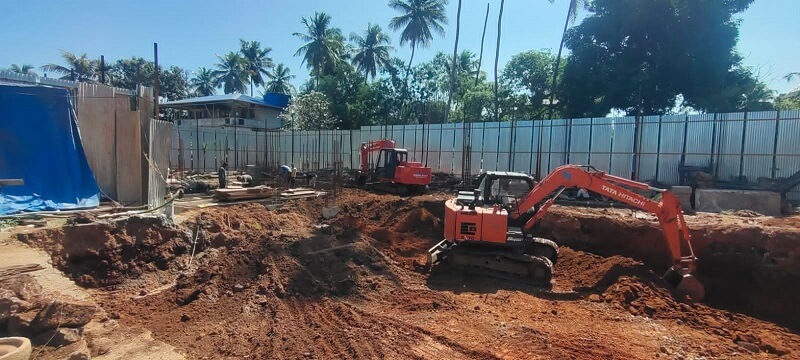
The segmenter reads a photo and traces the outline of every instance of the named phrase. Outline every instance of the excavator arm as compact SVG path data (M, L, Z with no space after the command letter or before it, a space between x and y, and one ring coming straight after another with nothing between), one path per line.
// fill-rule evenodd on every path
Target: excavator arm
M360 148L361 162L361 172L367 172L369 168L368 162L369 158L369 153L381 150L381 149L388 148L390 149L395 148L395 141L387 139L375 141L370 141L367 143L362 143Z
M568 188L582 188L635 207L653 214L657 216L668 245L674 266L694 272L696 259L692 249L690 235L684 219L682 210L676 197L670 191L652 187L646 184L611 175L593 168L573 165L565 165L556 169L535 186L532 190L517 202L517 207L510 212L510 216L516 220L532 207L545 201L534 215L524 224L523 231L527 233L546 213L555 200L558 194L550 198L550 195ZM622 186L638 189L655 191L660 193L660 201L650 199L628 189Z

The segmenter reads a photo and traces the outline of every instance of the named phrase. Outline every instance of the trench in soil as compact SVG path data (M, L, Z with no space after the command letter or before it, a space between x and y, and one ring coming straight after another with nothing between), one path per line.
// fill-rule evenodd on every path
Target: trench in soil
M289 204L274 212L254 204L197 211L179 226L167 225L156 219L132 219L106 224L77 225L20 236L20 240L49 251L53 264L81 286L96 288L96 301L126 324L150 329L157 338L177 347L191 358L253 356L257 358L535 358L543 353L556 358L598 358L612 355L651 359L659 344L668 344L667 352L708 357L748 353L737 343L748 339L766 353L785 354L799 347L800 314L798 289L798 229L790 224L749 223L745 220L712 216L689 218L695 250L701 260L698 274L708 293L704 304L685 304L673 298L659 275L667 266L667 253L659 230L652 220L625 210L555 207L536 231L562 245L551 290L527 285L523 282L476 277L440 266L428 275L419 271L427 249L441 239L444 195L407 198L348 191L334 201L342 210L334 219L322 220L320 208L333 204L320 199ZM652 334L651 320L677 338L667 341ZM599 336L588 344L583 325Z

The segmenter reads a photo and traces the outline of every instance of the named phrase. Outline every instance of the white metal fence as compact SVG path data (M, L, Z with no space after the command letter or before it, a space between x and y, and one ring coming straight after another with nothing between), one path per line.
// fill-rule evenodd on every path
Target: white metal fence
M473 174L488 170L509 170L535 173L539 162L542 174L566 163L591 165L615 175L643 180L655 180L668 185L679 184L679 165L706 167L721 181L745 180L756 183L759 178L775 178L788 177L800 170L800 111L654 116L643 117L639 123L637 140L636 117L567 119L476 123L471 123L471 168ZM358 148L362 142L386 138L393 139L398 146L408 150L410 159L427 164L435 172L461 174L462 166L464 123L450 124L370 126L354 130L289 131L267 133L239 128L205 128L185 123L174 128L171 162L174 168L214 171L225 158L236 169L248 164L263 166L275 166L294 163L301 171L333 167L334 154L341 153L344 168L357 168L359 163ZM800 192L796 190L789 196L800 200Z

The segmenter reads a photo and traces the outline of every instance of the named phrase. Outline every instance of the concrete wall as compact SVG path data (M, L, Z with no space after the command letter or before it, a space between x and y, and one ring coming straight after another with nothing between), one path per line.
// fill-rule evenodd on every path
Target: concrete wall
M696 189L695 194L695 200L696 210L707 212L719 212L727 210L751 210L764 215L773 216L781 216L781 198L779 193L764 191L734 190L716 189Z

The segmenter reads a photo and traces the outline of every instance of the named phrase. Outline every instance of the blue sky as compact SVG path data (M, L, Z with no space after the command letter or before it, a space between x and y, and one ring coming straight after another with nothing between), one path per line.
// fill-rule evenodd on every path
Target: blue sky
M259 41L273 48L272 56L276 62L284 62L297 77L294 84L299 85L308 77L308 72L301 64L301 58L292 56L301 43L292 33L304 30L299 20L318 11L324 11L332 16L334 26L340 27L345 34L364 31L368 22L378 23L388 31L388 21L397 14L386 6L388 0L271 0L267 1L245 0L216 1L200 0L148 0L130 1L68 0L3 1L3 19L0 23L0 67L6 67L13 63L39 65L59 61L59 48L97 58L102 54L109 60L139 56L152 60L152 42L159 42L159 63L195 70L201 66L211 67L216 61L215 55L238 49L240 38ZM784 92L800 85L800 79L788 84L782 77L786 73L800 70L800 47L797 42L800 26L796 16L800 11L800 0L756 0L752 7L740 16L742 23L739 50L745 57L745 64L759 69L762 78L773 89ZM500 68L516 53L531 49L557 49L568 0L556 0L553 5L544 0L507 0L504 15L500 62ZM487 0L464 0L462 11L462 31L459 48L478 52ZM418 51L415 63L429 59L439 50L451 53L454 39L457 1L451 0L448 9L447 37L435 39L430 48ZM492 73L499 1L491 0L491 6L483 70ZM397 44L398 34L390 33L398 55L407 61L411 51Z

